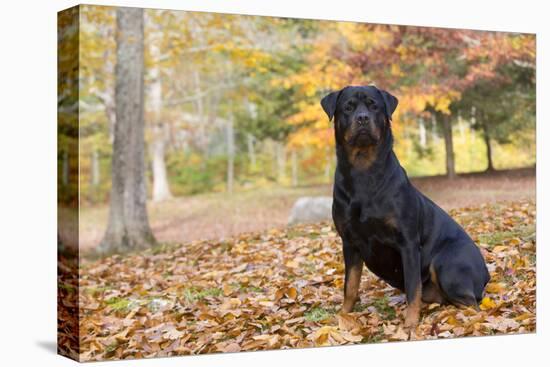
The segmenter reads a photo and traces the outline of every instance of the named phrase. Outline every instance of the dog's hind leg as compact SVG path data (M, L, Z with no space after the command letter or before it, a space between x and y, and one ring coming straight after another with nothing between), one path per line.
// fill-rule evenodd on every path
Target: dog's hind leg
M433 259L432 264L433 272L437 278L441 293L447 301L457 306L471 306L478 309L478 304L482 298L482 294L486 281L481 272L477 271L474 265L467 257L461 256L460 249L455 247L454 249L450 248L439 254Z

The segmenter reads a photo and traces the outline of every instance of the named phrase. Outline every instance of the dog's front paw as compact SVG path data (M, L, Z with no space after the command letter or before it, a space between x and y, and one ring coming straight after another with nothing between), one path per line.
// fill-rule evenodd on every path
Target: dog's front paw
M404 327L407 329L415 329L419 322L419 313L408 311L406 315L405 320Z

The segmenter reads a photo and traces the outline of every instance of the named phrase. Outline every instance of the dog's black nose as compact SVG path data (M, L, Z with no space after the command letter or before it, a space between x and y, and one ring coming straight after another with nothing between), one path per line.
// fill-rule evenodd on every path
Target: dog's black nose
M356 117L356 122L360 125L364 125L368 123L369 117L368 119L368 114L364 113L359 113Z

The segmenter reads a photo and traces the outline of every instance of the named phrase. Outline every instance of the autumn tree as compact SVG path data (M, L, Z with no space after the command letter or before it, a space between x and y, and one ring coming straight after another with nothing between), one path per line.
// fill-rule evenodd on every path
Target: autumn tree
M117 8L116 62L115 73L116 83L115 87L116 119L113 148L112 171L112 183L109 220L108 227L99 247L100 252L118 252L148 247L155 243L155 239L149 225L146 206L145 157L144 122L144 23L143 10L138 8Z
M462 93L461 99L453 103L452 109L457 113L461 113L465 116L470 115L473 123L472 127L480 132L486 145L487 170L492 172L495 168L493 161L493 144L497 142L502 144L509 143L514 140L521 144L530 144L529 139L526 139L526 135L534 139L536 102L535 89L535 69L527 63L516 63L512 62L499 67L498 76L490 79L483 79L478 81Z

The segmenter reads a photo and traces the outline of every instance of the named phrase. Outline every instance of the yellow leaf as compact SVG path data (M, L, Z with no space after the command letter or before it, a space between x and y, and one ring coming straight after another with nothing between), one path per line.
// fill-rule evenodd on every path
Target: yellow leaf
M488 310L493 308L496 307L496 303L490 298L488 297L484 297L480 305L480 308L483 310Z
M323 326L314 333L313 338L314 341L316 345L326 345L327 341L328 341L328 337L330 333L336 331L336 328L332 326Z
M486 287L486 291L489 293L500 293L504 291L504 285L503 283L499 283L491 282L492 283L488 283Z
M225 310L234 309L242 304L239 298L231 298L225 300L220 307L221 310Z
M232 287L228 284L227 283L223 285L223 292L224 296L229 296L232 292L233 291Z
M275 302L276 302L283 298L286 289L284 288L280 289L278 289L275 294Z
M533 317L533 314L526 312L514 318L517 321L522 321L529 318Z
M499 246L495 246L492 250L492 252L497 252L495 253L502 252L508 250L508 246L504 246L500 245Z
M285 293L288 298L295 300L297 297L297 292L296 288L292 287L288 289L287 289Z
M459 323L455 317L451 315L452 316L449 316L446 322L451 325L455 326Z
M285 265L290 268L297 268L299 266L299 262L295 260L289 260L291 261L287 261Z

